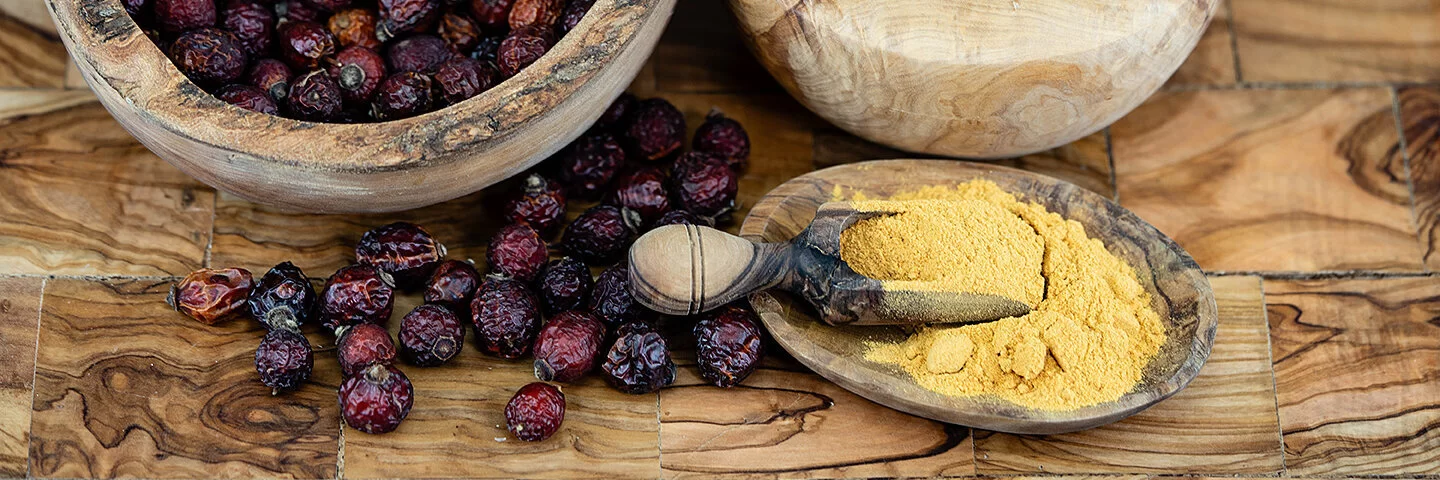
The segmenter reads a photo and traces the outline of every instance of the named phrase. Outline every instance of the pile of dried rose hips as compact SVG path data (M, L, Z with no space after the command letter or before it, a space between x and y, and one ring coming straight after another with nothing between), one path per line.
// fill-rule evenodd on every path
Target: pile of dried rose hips
M633 394L652 393L673 382L676 368L660 322L691 322L701 376L715 386L730 387L742 382L756 367L764 351L755 313L735 304L695 318L662 318L634 301L624 254L640 232L668 224L713 224L734 209L738 175L749 155L749 139L739 123L713 111L697 131L691 152L681 153L686 131L682 113L664 99L640 100L626 94L616 100L595 127L541 168L558 172L558 181L533 173L503 207L508 223L492 236L486 254L487 276L465 261L445 259L446 249L418 224L393 223L365 232L355 249L357 263L337 270L317 294L301 270L288 262L275 266L256 282L245 269L204 269L193 273L173 288L171 302L177 309L208 324L244 314L260 321L268 330L255 355L261 382L278 392L295 389L309 377L313 363L312 348L298 328L313 323L335 332L338 361L346 379L339 390L343 418L348 425L368 434L393 431L409 412L415 398L410 380L395 366L397 358L417 367L441 366L462 350L468 317L480 352L512 361L532 356L536 382L521 387L504 410L509 429L521 440L536 441L552 436L564 419L565 395L549 382L573 383L596 369L617 390ZM402 317L396 345L386 328L397 290L422 291L425 303ZM563 224L570 199L599 200L567 226ZM551 260L552 246L562 254ZM560 232L558 246L548 243Z
M222 100L253 111L317 122L350 123L391 120L419 115L476 96L533 63L578 24L596 0L123 0L126 10L187 77Z

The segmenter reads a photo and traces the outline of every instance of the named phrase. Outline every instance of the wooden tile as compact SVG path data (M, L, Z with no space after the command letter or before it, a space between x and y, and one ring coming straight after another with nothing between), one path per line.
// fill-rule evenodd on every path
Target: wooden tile
M1434 277L1414 278L1295 281L1265 281L1277 390L1288 472L1297 475L1411 475L1440 473L1440 412L1432 406L1440 391L1436 376L1440 366L1440 280Z
M58 88L63 84L67 55L42 0L6 0L0 3L0 87L19 87Z
M981 475L999 475L1049 473L1122 473L1273 474L1283 469L1261 284L1258 277L1210 277L1219 309L1219 327L1209 360L1189 386L1172 397L1128 419L1110 425L1076 433L1047 436L1027 436L977 431L975 441L977 468Z
M31 475L39 477L267 477L334 478L337 470L339 415L336 394L340 370L332 355L317 354L314 376L298 391L276 396L259 381L254 365L254 351L264 333L258 323L242 319L209 327L176 313L165 304L169 282L108 280L100 281L57 279L47 283L41 326L30 453ZM310 334L313 343L322 349L331 343L324 335Z
M214 192L153 155L122 129L86 91L56 91L42 92L0 91L0 193L0 243L0 272L69 275L183 275L201 265L211 229Z
M1433 87L1425 88L1413 87L1399 90L1398 97L1401 124L1406 142L1409 169L1414 188L1415 218L1419 225L1420 243L1427 268L1433 271L1440 268L1440 231L1440 88Z
M1431 81L1440 80L1440 6L1430 0L1232 0L1241 73L1246 82L1304 82Z
M1420 271L1421 253L1416 239L1390 92L1386 88L1325 90L1221 90L1190 92L1162 92L1110 128L1120 202L1179 242L1205 269L1229 271L1342 271L1361 270Z
M90 88L72 59L66 65L64 80L63 84L66 89L88 90Z
M43 278L0 278L0 347L0 399L0 477L25 477L27 470L27 459L30 440L31 408L37 333Z
M658 88L661 93L723 93L746 92L780 92L781 88L749 52L744 44L733 16L723 0L688 0L678 4L673 16L651 60L654 65Z
M1215 15L1190 55L1165 84L1165 88L1182 88L1189 87L1234 85L1237 80L1235 68L1235 55L1233 46L1228 3L1222 1Z

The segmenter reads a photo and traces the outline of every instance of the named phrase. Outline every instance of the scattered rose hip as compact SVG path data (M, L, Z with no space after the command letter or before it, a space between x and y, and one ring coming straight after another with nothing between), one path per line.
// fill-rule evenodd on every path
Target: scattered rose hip
M730 305L708 313L695 324L693 331L696 338L698 366L702 377L713 385L724 388L732 387L742 381L753 372L763 355L761 335L755 314L747 309Z
M564 231L561 242L564 252L591 265L608 265L620 260L635 238L638 225L640 221L637 213L624 211L612 205L601 204L587 210L574 220Z
M567 203L567 198L561 185L537 174L532 174L525 179L523 191L505 204L505 218L511 222L527 224L543 234L553 233L564 219Z
M542 382L534 382L521 387L507 404L504 412L508 430L522 441L541 441L547 439L557 431L563 422L565 413L565 397L559 388Z
M521 282L504 276L491 276L479 288L470 307L473 323L476 328L477 344L484 353L506 359L518 359L529 353L542 322L542 317L538 302L527 286Z
M284 327L296 330L303 325L310 324L317 308L318 301L314 288L302 270L289 262L284 262L270 269L252 288L247 300L250 315L271 330Z
M448 361L461 351L465 331L463 325L455 313L447 307L436 304L423 304L404 316L401 322L399 336L401 354L413 365L424 367L438 366Z
M242 268L228 268L224 269L202 269L191 273L172 288L167 302L178 311L207 325L212 325L244 314L247 309L247 298L253 286L252 273Z
M340 386L339 395L342 417L347 425L364 433L375 434L387 433L396 429L408 414L413 405L414 397L413 386L405 374L392 365L374 364L363 370L360 374L349 377Z
M560 313L551 318L540 331L534 346L534 373L537 379L544 381L573 382L592 370L600 353L606 332L604 324L593 314L577 310L572 310Z
M588 303L588 309L611 327L617 327L630 321L639 319L645 310L633 298L627 263L620 263L604 270L595 281L595 285Z
M548 257L547 247L544 240L537 231L526 224L514 223L502 227L491 239L486 252L487 263L492 274L502 274L521 281L528 282L534 279L544 265Z
M393 364L396 357L396 349L387 330L378 324L364 323L340 328L336 345L338 362L345 377L354 376L369 366L377 364L388 365Z
M553 314L585 307L594 284L589 268L582 262L572 257L567 256L549 262L543 267L536 283L536 289L546 313Z
M328 279L320 294L321 312L321 321L325 327L333 330L343 326L351 326L363 323L385 324L390 316L393 308L394 282L390 275L372 266L356 264L341 268Z
M623 393L636 394L652 393L673 382L675 375L676 367L671 358L666 341L654 327L647 323L638 321L624 324L617 330L615 342L608 351L602 368L605 374L605 380L612 386Z
M362 264L372 265L392 275L398 284L409 287L415 286L429 277L446 253L446 249L421 226L406 222L396 222L370 230L363 234L355 249L357 261Z
M468 312L468 306L483 279L471 263L458 260L448 260L438 265L425 290L423 298L426 303L435 303L445 305L458 313Z
M276 322L287 326L274 328L265 335L255 353L255 362L257 371L263 384L271 388L274 394L295 390L310 377L313 366L313 351L307 339L298 332L295 320ZM273 317L291 316L288 310L277 310Z

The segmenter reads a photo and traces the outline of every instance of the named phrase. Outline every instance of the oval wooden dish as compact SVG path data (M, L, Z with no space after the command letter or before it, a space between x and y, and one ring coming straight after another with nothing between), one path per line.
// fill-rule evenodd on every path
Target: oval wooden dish
M677 0L598 0L582 22L539 61L492 89L453 106L413 118L370 124L320 124L261 114L234 107L207 94L180 73L125 12L119 0L47 0L67 50L99 100L123 126L153 152L199 180L252 201L307 212L367 212L403 210L441 202L471 193L515 174L553 154L584 131L628 85L653 50Z
M1086 429L1120 420L1176 393L1194 378L1209 355L1217 325L1217 307L1208 281L1191 257L1155 228L1110 200L1077 186L1046 176L999 166L955 161L887 160L837 166L800 176L774 189L754 207L742 226L741 235L753 241L780 242L794 237L810 223L821 203L831 200L837 186L846 193L861 192L873 198L930 185L953 185L984 177L1026 201L1041 203L1050 211L1083 224L1088 235L1101 240L1111 252L1132 265L1167 329L1167 342L1146 369L1142 383L1116 401L1068 411L1043 411L1026 408L988 396L960 397L942 395L923 388L900 368L865 360L865 342L894 342L905 338L905 330L898 327L831 326L817 320L815 312L802 301L784 292L768 291L753 294L749 299L778 343L809 368L850 391L888 407L927 418L996 431L1031 434L1052 434Z
M1157 90L1192 51L1221 2L1217 0L1000 0L978 1L922 0L729 0L741 30L756 57L793 96L823 118L861 137L907 151L976 158L1015 157L1069 143L1113 123Z

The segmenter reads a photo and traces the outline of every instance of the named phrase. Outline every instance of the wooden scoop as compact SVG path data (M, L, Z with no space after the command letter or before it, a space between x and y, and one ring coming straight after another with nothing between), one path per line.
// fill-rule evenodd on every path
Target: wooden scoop
M840 234L857 221L896 213L891 211L857 210L851 202L830 202L821 206L809 226L788 243L755 243L708 227L689 225L673 225L657 228L638 239L630 250L629 270L636 301L658 312L673 315L691 315L714 309L759 290L778 287L796 294L815 307L825 322L834 325L880 325L984 322L1029 313L1029 307L1018 301L997 295L884 289L881 281L858 274L840 256Z

